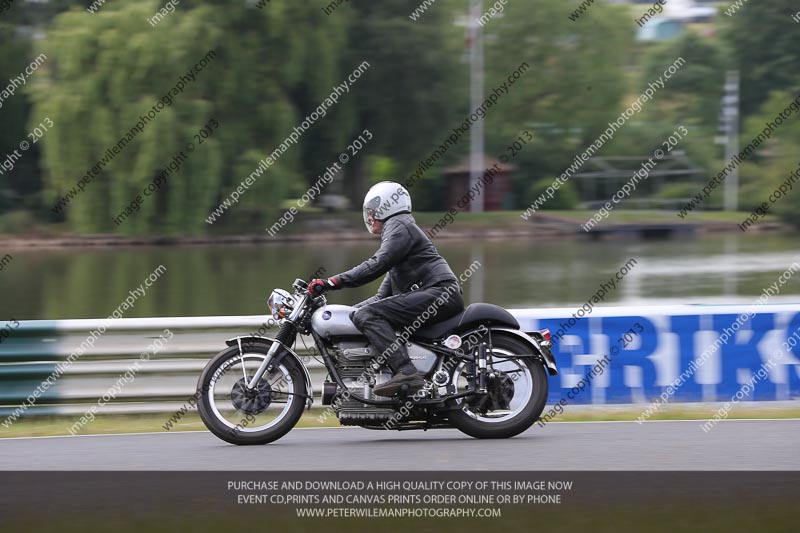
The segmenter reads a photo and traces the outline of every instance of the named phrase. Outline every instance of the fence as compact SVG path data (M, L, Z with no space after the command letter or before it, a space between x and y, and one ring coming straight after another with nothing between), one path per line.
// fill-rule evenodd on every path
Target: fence
M113 401L102 409L103 413L118 412L132 413L169 412L179 409L194 392L198 377L209 358L227 347L224 341L232 337L258 332L264 334L266 316L241 316L234 317L144 318L140 319L23 321L0 346L0 416L8 416L27 399L38 386L87 339L89 332L106 323L108 330L72 364L66 367L62 375L25 412L25 416L83 413L88 404L95 403L126 371L152 341L168 329L175 335L150 361L143 362L135 380L125 386ZM313 360L308 364L316 389L324 378L323 367ZM274 334L276 330L272 328L266 335Z
M605 356L611 362L591 380L591 386L571 400L577 403L645 403L671 388L674 401L725 401L769 361L773 362L768 378L757 383L751 398L758 400L787 400L800 398L800 304L774 304L759 306L754 317L735 323L748 306L597 307L570 326L575 309L513 310L524 330L549 328L555 335L563 325L569 325L562 337L554 340L553 350L560 374L550 379L550 403L555 403L582 380ZM175 412L194 392L198 376L209 358L225 348L225 339L255 332L263 327L265 316L219 317L117 319L109 322L107 331L50 386L24 415L75 414L84 412L88 404L95 403L154 339L168 329L175 335L151 360L143 363L137 375L102 412ZM0 415L7 417L87 338L88 333L106 320L60 320L56 321L22 321L0 345ZM312 359L308 364L317 395L326 372L323 367ZM300 355L307 353L299 339L296 348Z

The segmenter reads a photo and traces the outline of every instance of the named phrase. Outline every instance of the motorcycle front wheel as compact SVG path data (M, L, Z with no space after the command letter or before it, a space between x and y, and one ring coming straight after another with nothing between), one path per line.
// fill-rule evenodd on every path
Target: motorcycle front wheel
M265 358L269 349L269 344L258 344L244 350L241 356L237 345L222 352L209 361L198 381L198 411L203 422L212 433L224 441L238 445L257 445L270 443L282 437L292 429L301 417L306 401L306 395L312 392L306 390L303 370L295 357L285 357L277 368L265 374L251 391L246 387Z

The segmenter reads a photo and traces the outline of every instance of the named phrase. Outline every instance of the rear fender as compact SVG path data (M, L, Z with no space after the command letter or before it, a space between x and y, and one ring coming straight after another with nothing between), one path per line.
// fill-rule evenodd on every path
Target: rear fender
M523 358L534 358L542 362L549 375L554 376L558 375L558 372L554 357L548 349L541 347L539 343L533 338L525 333L515 329L497 327L488 328L493 333L500 333L507 334L520 340L532 348L532 354L523 354L518 357ZM476 332L480 332L480 328L467 332L463 332L459 334L463 339Z
M280 345L284 348L278 354L272 362L272 365L279 365L286 356L295 358L300 367L303 369L306 388L308 399L307 408L310 409L313 402L313 388L310 374L306 366L296 352L284 345ZM280 342L273 338L258 336L240 336L229 339L225 341L228 346L238 346L241 354L243 349L242 346L248 344L259 344L263 346L267 349L275 342Z

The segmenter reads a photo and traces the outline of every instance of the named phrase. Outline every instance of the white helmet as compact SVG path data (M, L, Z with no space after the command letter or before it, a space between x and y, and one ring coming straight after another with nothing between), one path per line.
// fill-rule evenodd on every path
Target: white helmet
M366 194L363 205L363 218L367 231L372 231L368 219L371 215L374 220L382 221L393 215L404 212L411 213L412 207L410 195L406 189L401 185L397 183L388 181L383 181L372 186Z

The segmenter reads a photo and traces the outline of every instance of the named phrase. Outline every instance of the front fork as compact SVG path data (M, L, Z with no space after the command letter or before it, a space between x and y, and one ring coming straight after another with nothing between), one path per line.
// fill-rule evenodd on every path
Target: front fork
M255 389L259 381L268 370L273 360L275 355L280 349L289 344L294 344L287 341L291 340L294 330L294 324L288 320L282 324L278 333L275 338L276 342L273 342L268 351L266 356L253 376L246 386L247 391ZM239 341L240 357L242 354L241 341Z
M246 386L247 390L253 390L268 368L275 354L282 346L279 342L273 342L265 358L262 362L258 369ZM241 352L241 342L240 344L240 354Z
M310 295L305 293L300 300L296 302L292 311L289 316L282 324L275 338L277 342L273 343L269 350L267 355L252 378L246 386L247 391L255 389L256 385L270 366L273 359L276 353L282 346L288 347L294 344L296 331L295 324L300 318L305 311ZM241 354L241 345L240 347L240 356Z

